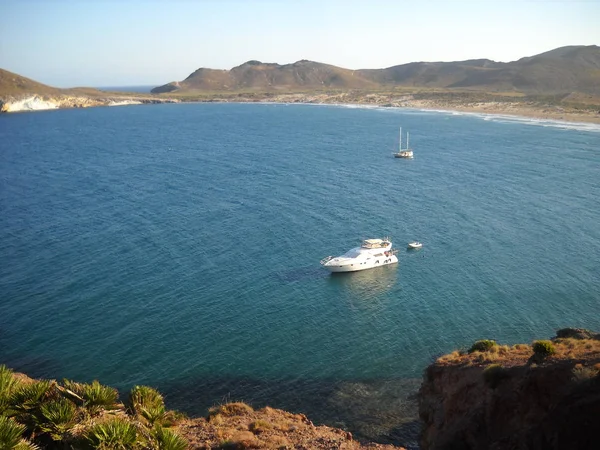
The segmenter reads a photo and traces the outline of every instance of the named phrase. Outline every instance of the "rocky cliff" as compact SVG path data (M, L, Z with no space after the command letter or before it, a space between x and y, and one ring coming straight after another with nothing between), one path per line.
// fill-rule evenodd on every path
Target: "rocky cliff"
M11 112L45 110L63 108L81 108L97 106L116 106L133 104L178 102L179 101L167 98L158 98L150 95L113 92L106 92L91 88L82 88L62 89L51 87L11 72L0 69L0 113Z
M178 102L178 100L149 98L141 97L130 97L118 95L104 97L92 96L83 96L63 95L59 94L42 96L38 95L29 95L18 97L9 97L4 99L0 99L0 113L44 110L64 108L82 108L98 106L115 106L150 103L167 103Z
M421 445L422 450L532 449L548 450L555 449L598 449L597 431L600 427L600 336L581 330L566 329L560 331L552 341L540 341L531 345L502 346L490 341L480 341L488 343L463 353L455 352L441 358L427 369L419 395L419 414L423 422Z

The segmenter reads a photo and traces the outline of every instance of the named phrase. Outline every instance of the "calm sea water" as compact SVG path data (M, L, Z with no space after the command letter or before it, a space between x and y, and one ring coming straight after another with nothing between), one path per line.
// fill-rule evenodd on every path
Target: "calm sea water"
M124 390L142 382L162 389L170 406L198 415L217 402L240 400L307 413L316 422L345 427L360 436L414 445L415 394L423 369L439 355L486 337L508 344L549 337L561 326L600 328L600 126L523 121L505 118L378 108L371 109L334 106L234 104L168 104L0 115L0 362L35 376L91 381L96 379ZM318 265L323 256L340 254L366 238L391 236L399 250L400 265L333 277ZM415 160L394 160L399 125L410 131ZM405 252L407 241L422 240L422 251Z

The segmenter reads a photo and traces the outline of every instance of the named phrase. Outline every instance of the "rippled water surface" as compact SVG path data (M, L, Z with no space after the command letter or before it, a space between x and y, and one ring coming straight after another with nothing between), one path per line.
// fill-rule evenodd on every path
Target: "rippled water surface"
M140 382L161 388L170 406L200 415L213 403L239 399L307 413L316 421L345 427L362 436L407 443L414 436L415 396L422 370L438 355L488 337L508 344L552 336L556 329L567 326L600 328L600 127L382 108L365 109L334 106L234 104L170 104L54 111L0 116L0 362L35 376L101 381L124 390ZM331 276L318 265L321 257L343 253L364 238L391 236L399 250L400 265L351 274ZM415 160L393 159L399 126L410 131ZM412 239L424 242L423 250L410 253L404 249Z

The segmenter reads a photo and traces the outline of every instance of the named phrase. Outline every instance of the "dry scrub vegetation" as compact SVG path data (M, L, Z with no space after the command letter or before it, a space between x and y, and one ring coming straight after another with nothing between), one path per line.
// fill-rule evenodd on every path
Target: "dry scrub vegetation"
M353 440L351 434L345 431L325 426L315 426L304 414L294 414L284 411L267 407L257 410L244 403L237 402L222 405L211 408L207 419L196 419L185 421L179 426L179 431L188 441L192 449L382 449L397 449L400 447L378 444L362 444Z
M542 359L549 362L559 360L589 361L592 365L600 361L600 337L586 330L564 329L558 332L557 336L550 341L535 341L531 344L501 345L491 340L476 341L469 351L454 351L437 359L436 364L441 365L475 365L495 363L500 363L505 367L523 365L532 362L539 363Z

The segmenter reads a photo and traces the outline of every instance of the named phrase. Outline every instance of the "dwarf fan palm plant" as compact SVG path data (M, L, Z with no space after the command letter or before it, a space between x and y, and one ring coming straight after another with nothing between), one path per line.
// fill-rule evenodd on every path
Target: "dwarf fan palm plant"
M166 417L166 412L164 406L157 406L155 407L152 406L148 407L141 407L138 414L147 421L150 426L152 426L156 423L158 424L162 424Z
M0 449L5 450L37 450L38 447L28 442L22 437L26 427L5 416L0 416Z
M37 433L41 414L40 412L42 404L54 395L52 388L53 382L46 380L42 380L31 383L23 384L15 391L11 395L8 408L6 414L15 418L16 421L26 426L26 434L31 435Z
M164 412L164 400L161 394L157 390L147 386L134 386L130 392L128 404L129 409L132 414L141 414L142 409L158 409L162 408Z
M0 414L4 414L8 409L10 405L10 401L11 397L15 391L19 388L20 384L18 380L13 375L13 371L9 369L4 365L0 365Z
M156 443L158 450L185 450L188 448L188 444L186 440L174 432L170 430L164 428L160 426L156 426L152 432L152 436Z
M96 415L102 410L110 410L117 409L118 393L117 389L102 385L98 381L94 381L90 384L81 384L81 396L84 401L84 406L92 415Z
M24 384L12 393L10 400L11 408L12 409L19 413L25 413L39 408L44 401L51 395L51 387L53 382L46 380L41 380L28 384Z
M85 383L78 383L67 379L63 379L62 384L63 385L62 392L64 396L70 399L74 402L79 405L83 405L84 401L83 394Z
M133 415L150 426L157 424L163 426L171 426L182 416L172 411L167 411L165 407L162 395L156 389L146 386L136 386L130 391L128 403L128 412Z
M138 440L137 430L134 424L121 418L115 418L110 421L97 424L88 430L85 437L94 449L104 449L125 450L136 449L140 447Z
M62 398L60 399L51 401L43 404L40 409L41 417L39 428L46 433L55 441L60 441L65 439L77 421L77 406L67 399Z

